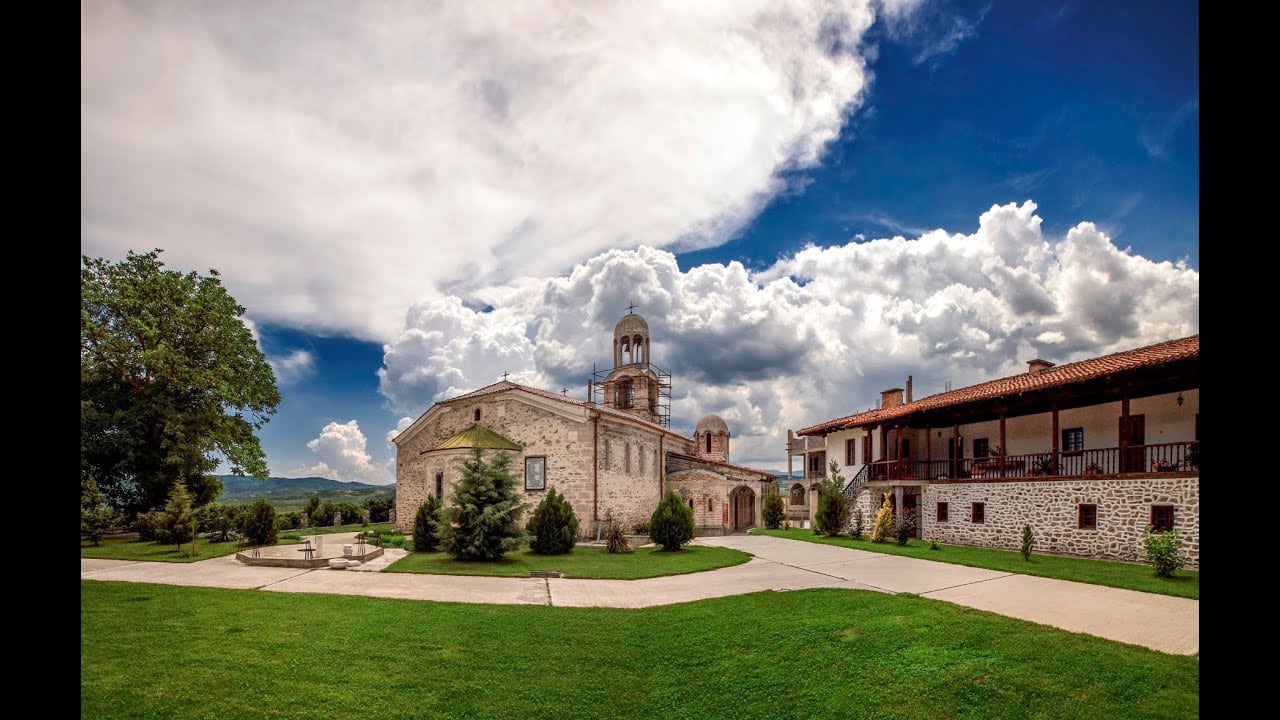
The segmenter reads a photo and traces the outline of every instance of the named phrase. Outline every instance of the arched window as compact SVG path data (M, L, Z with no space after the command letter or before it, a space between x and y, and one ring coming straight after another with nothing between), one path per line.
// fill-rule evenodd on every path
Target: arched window
M794 505L803 505L805 502L805 491L803 486L797 485L790 490L790 502Z
M479 422L481 418L481 408L475 408L473 415L473 419L475 422Z
M694 502L692 498L688 498L688 503L690 510L694 510Z
M706 452L711 452L711 446L712 440L711 433L708 431L705 435L705 444Z
M713 500L712 498L708 498L707 503L707 509L709 512L713 510Z
M439 472L435 474L435 497L438 499L442 499L443 491L443 473Z
M633 362L638 363L642 363L646 360L645 355L648 354L644 352L645 344L642 336L636 335L633 339L634 358Z

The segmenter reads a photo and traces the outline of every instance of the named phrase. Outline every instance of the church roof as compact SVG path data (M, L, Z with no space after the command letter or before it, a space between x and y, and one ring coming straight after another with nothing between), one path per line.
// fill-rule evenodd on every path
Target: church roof
M462 449L477 448L511 450L521 451L523 446L477 423L473 423L470 427L454 435L437 445L433 450Z
M614 332L615 336L635 334L636 333L642 334L647 336L649 333L647 322L640 314L630 313L621 318L616 325Z
M756 474L764 478L772 479L776 477L774 473L770 471L764 471L753 468L737 465L672 451L667 451L667 456L681 459L692 463L696 463L711 468L731 468L736 470L748 472Z
M695 431L699 433L705 432L729 434L727 423L720 417L714 414L710 414L703 417L698 421Z

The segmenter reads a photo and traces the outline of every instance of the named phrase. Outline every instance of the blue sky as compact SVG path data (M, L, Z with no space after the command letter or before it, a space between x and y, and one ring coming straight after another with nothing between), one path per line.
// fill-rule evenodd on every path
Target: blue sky
M82 250L97 257L162 246L170 268L220 269L280 375L283 403L261 434L273 475L315 473L346 480L391 482L389 434L443 397L491 383L507 370L519 381L580 396L592 362L605 363L609 330L631 300L651 320L657 360L676 374L673 428L688 431L704 412L724 415L737 439L734 462L784 468L784 431L871 406L880 391L913 374L917 396L1019 370L1033 354L1059 362L1198 333L1198 3L912 2L708 6L698 18L634 8L600 11L556 4L502 24L500 3L442 7L435 16L404 19L365 6L353 14L327 4L235 7L102 2L83 8Z

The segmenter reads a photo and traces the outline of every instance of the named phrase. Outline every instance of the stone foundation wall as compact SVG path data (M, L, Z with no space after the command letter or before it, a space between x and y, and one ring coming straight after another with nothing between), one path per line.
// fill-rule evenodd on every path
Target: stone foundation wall
M1174 506L1174 527L1182 536L1182 548L1189 568L1198 568L1199 538L1198 534L1199 478L1149 478L1125 479L1081 479L1046 481L986 483L942 483L929 485L922 489L920 513L922 539L937 538L940 542L1011 549L1020 549L1023 524L1030 524L1036 536L1035 548L1042 551L1139 562L1145 526L1150 522L1152 504L1165 504ZM1078 505L1084 503L1097 505L1096 530L1078 529ZM971 522L971 503L985 502L984 523ZM937 522L937 502L948 502L948 522Z

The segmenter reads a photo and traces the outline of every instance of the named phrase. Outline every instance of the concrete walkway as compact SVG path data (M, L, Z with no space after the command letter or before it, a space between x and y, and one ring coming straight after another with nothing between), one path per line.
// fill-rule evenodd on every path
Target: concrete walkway
M694 541L742 550L755 556L746 564L700 573L636 580L607 580L516 578L377 573L398 556L384 557L368 572L249 567L229 556L191 563L174 563L81 559L81 579L170 584L290 592L342 594L405 599L500 604L640 608L769 590L780 591L822 587L910 593L1174 654L1198 653L1198 601L1108 587L1022 575L772 537L736 535Z

